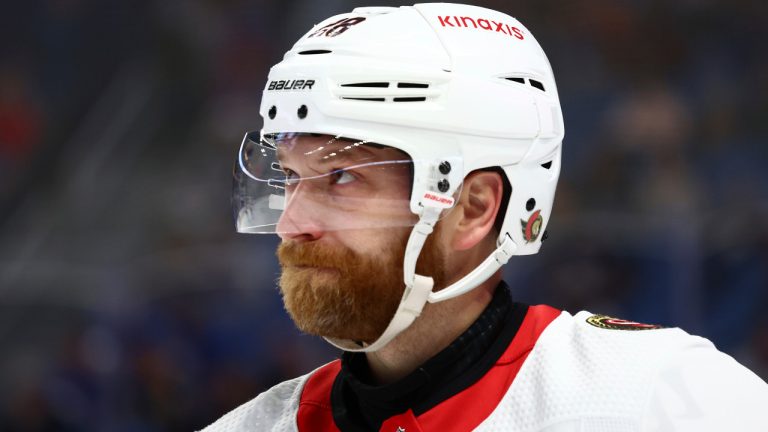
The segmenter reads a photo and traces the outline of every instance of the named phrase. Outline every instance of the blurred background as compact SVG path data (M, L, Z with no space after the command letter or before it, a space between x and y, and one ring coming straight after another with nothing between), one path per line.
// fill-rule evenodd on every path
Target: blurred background
M269 67L314 23L357 6L411 4L397 1L291 0L34 0L5 5L0 20L0 385L0 431L186 431L198 429L277 382L301 374L338 354L323 342L297 333L284 312L274 283L279 270L273 253L276 237L235 235L230 210L231 166L243 132L260 128L258 105ZM539 255L513 259L504 270L517 301L549 304L575 312L581 309L681 328L709 338L766 380L768 370L768 242L768 58L763 41L768 40L768 3L759 0L474 1L515 15L533 32L548 54L556 74L566 123L563 170L548 241Z

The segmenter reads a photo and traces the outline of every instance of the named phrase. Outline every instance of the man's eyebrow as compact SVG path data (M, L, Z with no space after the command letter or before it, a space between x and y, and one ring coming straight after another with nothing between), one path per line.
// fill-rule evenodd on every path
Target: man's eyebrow
M317 158L315 162L322 165L333 163L339 161L347 161L358 156L364 156L367 160L376 156L370 149L365 147L365 143L361 141L352 142L350 141L348 145L337 148ZM291 159L295 152L286 151L284 147L278 146L277 153L277 158L282 161ZM309 159L316 152L324 150L326 146L322 145L311 151L304 152L303 156Z
M361 141L338 149L322 156L323 157L317 161L321 164L333 163L337 161L347 161L351 159L355 156L361 155L366 157L366 159L374 158L375 154L367 148L363 147Z

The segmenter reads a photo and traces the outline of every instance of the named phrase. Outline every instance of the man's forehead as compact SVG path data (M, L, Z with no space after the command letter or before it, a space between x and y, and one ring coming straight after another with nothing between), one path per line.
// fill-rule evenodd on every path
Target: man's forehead
M327 135L302 134L277 139L276 143L277 151L277 156L280 161L298 158L315 162L328 163L341 160L359 162L358 163L409 159L407 155L401 151L393 148L350 138Z

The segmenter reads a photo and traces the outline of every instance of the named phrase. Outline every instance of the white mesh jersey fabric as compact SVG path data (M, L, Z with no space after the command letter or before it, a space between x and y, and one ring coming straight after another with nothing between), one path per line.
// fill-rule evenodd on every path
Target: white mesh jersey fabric
M680 431L701 432L730 430L768 432L768 385L729 356L720 352L706 339L688 334L678 328L632 331L597 328L587 323L590 312L581 312L573 316L564 311L544 330L497 408L474 430L484 432L654 432ZM311 373L279 384L219 419L201 432L242 432L249 431L296 432L298 408L302 391Z
M296 421L301 392L311 373L294 379L283 382L262 393L255 398L228 413L201 431L202 432L286 432L294 432L298 430Z
M585 321L592 313L583 311L573 316L565 311L547 327L538 340L508 391L496 409L476 430L486 432L516 431L569 432L583 431L600 432L641 431L642 423L657 374L675 353L694 347L716 352L711 343L705 339L690 335L677 328L635 331L603 329L592 326Z
M659 372L643 423L642 431L737 431L764 432L768 431L768 385L757 376L726 354L712 349L697 348L685 350Z

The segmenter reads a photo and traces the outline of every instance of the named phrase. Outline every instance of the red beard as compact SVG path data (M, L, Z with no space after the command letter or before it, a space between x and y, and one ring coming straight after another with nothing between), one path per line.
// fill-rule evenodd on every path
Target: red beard
M357 253L343 246L325 245L322 240L309 242L285 241L279 245L277 252L282 268L279 284L286 309L298 328L305 333L333 338L346 339L371 343L381 335L391 320L400 302L404 290L403 273L403 264L408 232L397 235L386 251L370 255ZM437 240L439 234L437 228L426 241L416 268L417 273L433 277L436 287L442 287L445 280L445 255ZM379 235L393 236L391 231Z

